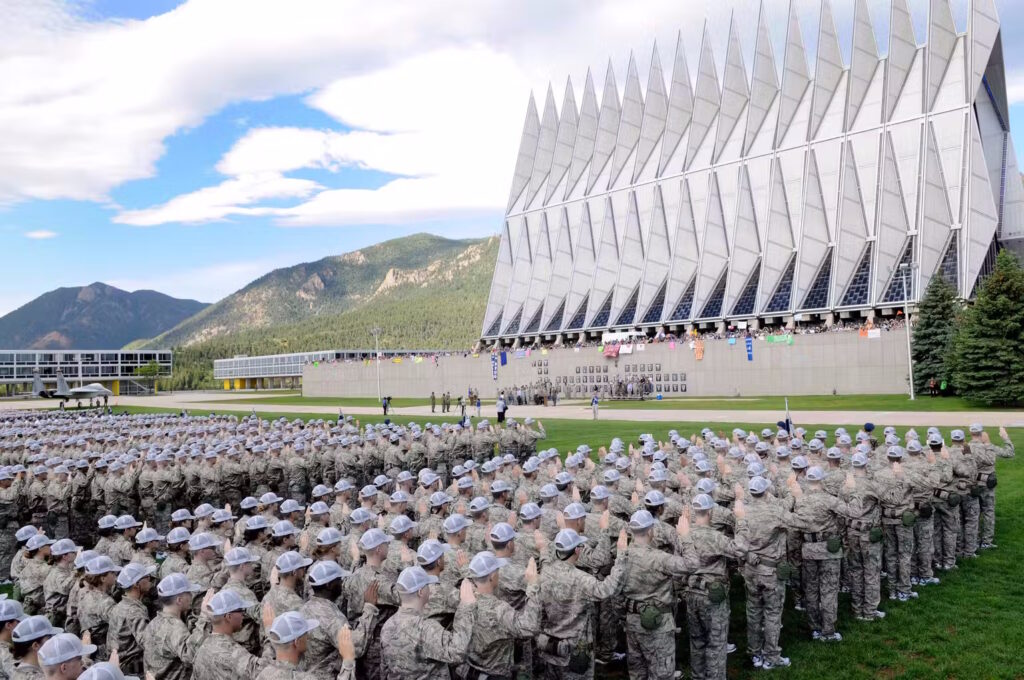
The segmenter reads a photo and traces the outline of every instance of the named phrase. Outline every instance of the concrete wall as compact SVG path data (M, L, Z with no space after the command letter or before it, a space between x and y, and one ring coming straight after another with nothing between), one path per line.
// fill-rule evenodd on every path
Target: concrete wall
M551 381L574 397L592 393L594 385L614 384L616 377L628 378L639 373L653 377L666 396L746 396L788 394L866 394L901 393L907 389L907 354L905 330L883 331L878 339L862 338L855 332L796 335L792 345L753 340L753 361L748 361L743 338L731 345L725 340L706 340L703 359L698 361L686 342L678 342L673 350L667 343L647 344L645 350L613 359L606 358L595 348L549 350L545 356L538 349L525 358L515 358L515 352L508 352L507 365L498 367L498 381L493 381L490 355L438 357L436 361L428 358L417 364L408 358L398 365L386 360L380 363L381 392L394 397L426 397L431 391L464 394L469 387L479 390L482 398L493 398L500 388ZM303 394L309 396L377 397L376 368L371 360L366 366L363 362L309 365L303 369ZM601 382L590 382L591 377L599 377Z

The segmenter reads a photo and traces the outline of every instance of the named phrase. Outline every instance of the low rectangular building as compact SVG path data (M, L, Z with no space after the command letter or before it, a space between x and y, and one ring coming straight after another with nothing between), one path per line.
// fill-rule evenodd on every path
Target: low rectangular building
M92 383L99 383L111 390L115 395L148 393L153 389L151 380L155 377L170 377L173 369L173 359L171 350L45 350L28 349L8 350L0 349L0 385L9 385L8 391L18 392L30 390L36 373L47 389L55 388L59 371L71 387ZM151 375L148 368L151 364L157 366L156 375Z

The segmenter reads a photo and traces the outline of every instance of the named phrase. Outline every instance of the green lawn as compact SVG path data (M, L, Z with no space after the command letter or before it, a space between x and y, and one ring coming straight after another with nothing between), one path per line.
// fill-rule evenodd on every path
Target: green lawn
M806 410L851 411L894 411L951 412L993 410L1024 410L1022 407L1002 407L994 409L956 397L919 397L911 401L907 395L822 395L818 396L789 396L789 407L791 411ZM602 402L601 409L662 409L669 410L682 409L705 410L766 410L784 414L785 402L783 397L740 397L734 398L724 398L676 397L659 400L654 399L621 401L609 400Z
M827 678L1024 678L1024 661L1018 651L1024 647L1024 626L1020 622L1020 612L1024 610L1024 584L1020 565L1024 562L1024 463L1019 459L998 462L997 551L983 552L977 560L963 561L958 571L943 575L943 584L921 589L921 599L903 604L883 600L881 608L888 613L886 620L874 623L855 622L850 615L847 596L841 596L838 629L845 635L842 644L811 643L804 615L793 610L791 600L787 601L782 642L784 653L792 659L793 667L771 673L772 677L814 679ZM617 435L629 441L645 431L663 440L671 427L687 434L700 429L703 423L550 420L544 420L549 435L547 444L564 451L585 442L595 449ZM765 677L750 666L745 653L745 619L741 580L733 579L731 640L740 647L729 661L729 678ZM685 634L679 637L677 664L682 669L688 669L688 644ZM595 677L625 679L625 665L598 669ZM765 423L713 424L714 429L728 432L735 426L760 429ZM823 427L830 430L841 424L854 432L858 423L803 424L811 430ZM1013 429L1009 431L1018 449L1024 455L1024 429ZM318 418L322 414L278 414L268 411L263 417ZM149 412L161 409L120 408L116 411ZM379 422L380 416L369 416L361 422Z

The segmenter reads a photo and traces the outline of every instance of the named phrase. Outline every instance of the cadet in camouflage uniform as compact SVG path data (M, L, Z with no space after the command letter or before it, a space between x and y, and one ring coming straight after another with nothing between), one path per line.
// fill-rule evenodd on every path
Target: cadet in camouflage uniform
M629 528L633 536L633 544L629 547L631 564L623 588L626 617L627 658L631 680L665 680L673 678L676 670L676 655L674 609L675 602L674 583L685 581L695 566L682 557L656 549L652 543L653 531L656 521L648 510L637 510L630 519Z
M61 539L50 546L53 563L43 584L44 612L47 617L55 626L64 627L67 610L68 598L76 577L74 570L74 562L80 547L76 545L69 539Z
M953 460L954 475L958 485L964 492L961 496L960 513L961 525L957 541L957 557L973 558L977 556L979 531L981 486L977 483L977 460L970 445L965 440L965 436L962 430L952 430L951 435L951 456Z
M121 570L108 556L99 556L90 561L86 566L86 585L78 603L77 616L82 634L88 632L98 648L96 654L98 661L107 659L109 651L106 645L110 613L116 604L111 595L118 575Z
M311 566L308 573L308 582L310 586L310 596L297 612L306 619L318 621L319 627L310 632L307 649L301 666L313 676L322 680L332 680L342 669L342 661L337 654L336 641L341 630L350 624L336 603L342 597L342 580L351 574L332 561L320 561ZM374 629L378 611L376 604L379 585L377 581L372 581L363 595L363 611L350 636L353 647L353 658L364 655L369 642L369 636Z
M904 455L903 447L889 446L886 454L891 466L877 469L874 478L878 488L878 495L882 510L882 526L884 534L884 554L886 567L888 571L890 598L905 601L917 597L917 593L911 590L911 571L913 552L913 527L916 517L913 511L913 486L901 464Z
M182 619L192 610L192 597L203 589L197 584L190 583L184 575L176 573L162 578L156 589L161 608L143 631L142 640L144 668L147 675L152 675L154 680L190 680L192 676L192 664L197 650L209 632L209 619L204 612L190 632ZM212 599L212 592L205 599Z
M232 638L241 626L245 611L255 603L244 600L235 592L230 590L223 590L210 598L208 607L212 622L212 630L196 651L193 662L193 680L251 680L267 665L268 661L254 656L248 652Z
M351 620L357 619L362 615L364 608L364 598L372 582L378 582L377 602L378 616L364 656L357 663L358 675L373 680L381 677L381 628L396 610L401 601L394 582L387 578L382 567L383 561L387 558L388 548L392 538L379 529L373 528L363 533L359 540L358 546L365 556L365 563L342 583L347 603L347 617Z
M872 621L884 618L885 613L879 610L882 548L881 508L878 497L879 493L875 484L868 474L869 460L866 453L858 452L851 457L851 468L853 475L853 485L843 489L843 499L847 501L850 512L846 526L845 544L850 584L851 602L855 618L864 621Z
M563 679L571 680L592 678L594 673L593 637L596 603L609 598L621 591L629 565L625 533L620 534L616 561L608 577L602 582L575 566L586 538L569 528L558 532L554 541L554 560L546 564L541 574L541 600L543 608L540 634L537 639L537 650L541 661L545 664L543 677L550 679ZM547 542L542 533L537 530L535 540L542 555L546 554Z
M117 576L117 583L123 593L120 601L110 610L106 643L107 649L118 653L120 668L125 672L136 676L143 673L143 658L142 637L149 620L149 614L144 599L148 594L152 586L152 577L157 569L156 565L146 566L134 563L128 563Z
M11 563L18 549L16 534L19 528L18 523L18 518L21 511L20 502L23 487L23 483L20 475L16 478L8 470L0 470L0 579L6 579L10 573Z
M747 648L755 668L773 669L790 665L790 660L782 655L779 641L782 625L786 578L791 567L786 561L786 530L791 522L791 515L780 501L769 494L770 482L763 477L755 476L748 481L749 503L745 503L743 489L739 485L734 489L736 524L735 543L747 553L742 572L745 586L747 625Z
M452 631L445 630L436 620L424 616L424 609L430 597L430 587L437 582L437 578L429 576L421 567L415 566L402 570L396 585L401 598L401 607L380 629L381 659L381 677L387 680L403 680L407 678L450 678L448 666L460 664L465 660L476 617L475 598L471 583L463 581L460 606L456 609Z
M978 474L977 478L981 488L979 499L980 509L980 549L995 548L995 491L996 485L995 462L997 458L1013 458L1015 454L1014 445L1005 429L1001 426L999 433L1004 445L1000 447L991 442L988 435L979 424L970 425L972 451L976 451Z
M698 494L691 502L696 524L691 528L685 514L680 521L680 538L695 560L694 570L687 583L686 601L690 640L690 661L692 678L725 678L728 639L729 615L728 579L726 559L741 559L746 555L732 540L711 527L711 515L716 503L706 494Z

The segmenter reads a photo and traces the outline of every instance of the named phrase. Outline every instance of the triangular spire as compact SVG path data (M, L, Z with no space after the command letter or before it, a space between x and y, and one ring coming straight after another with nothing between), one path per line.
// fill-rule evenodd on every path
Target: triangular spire
M747 166L742 166L739 172L739 184L736 217L733 232L729 279L724 309L731 310L754 269L761 254L757 224Z
M591 288L589 317L594 316L612 291L616 281L619 265L619 240L613 203L611 196L607 196L604 201L605 210L600 239L598 245L597 256ZM623 221L626 215L622 214Z
M932 126L929 125L926 133L925 176L924 193L922 199L923 219L918 240L921 248L920 262L921 290L925 290L947 247L953 219L949 204L947 191L937 144Z
M815 275L820 268L829 246L830 237L816 154L813 150L807 159L806 172L804 184L805 190L802 229L798 261L795 273L795 301L799 302L803 301Z
M664 172L672 156L676 150L682 138L685 131L690 124L693 110L693 98L691 82L680 33L677 37L677 41L673 66L671 87L669 93L668 106L664 137L658 171L659 176Z
M553 90L549 83L545 100L544 111L541 119L540 132L527 196L526 205L530 204L543 186L550 172L555 149L558 126L558 117Z
M840 210L841 221L837 236L836 261L835 276L833 280L833 300L838 300L859 261L870 231L867 223L860 184L852 145L848 140L845 144L844 167L842 178L842 204Z
M928 65L928 81L926 111L931 111L956 47L957 36L956 30L948 0L930 0L928 41L927 45Z
M508 224L506 221L501 231L498 254L488 299L484 320L482 335L493 335L488 331L497 319L500 329L500 316L507 299L513 264Z
M573 155L573 149L577 133L578 117L571 79L567 78L556 138L555 147L550 173L545 191L544 201L545 205L551 200L570 166Z
M598 127L598 108L592 74L588 68L583 94L570 166L567 175L566 189L564 198L568 199L583 175L593 156Z
M626 215L621 253L620 263L611 312L611 318L617 319L622 311L623 307L639 283L642 277L645 258L645 251L641 231L639 211L636 192L630 191L627 198Z
M510 211L517 200L529 183L532 171L540 128L540 122L534 96L531 92L528 104L513 179L512 187L506 211Z
M780 163L776 158L772 172L772 184L766 242L762 262L762 280L757 309L763 309L777 286L793 252L794 242L788 201Z
M999 218L989 177L984 151L977 124L971 116L970 187L969 191L970 211L967 221L966 259L966 285L961 289L965 292L973 290L996 231Z
M810 140L816 138L821 122L830 103L837 90L844 68L837 34L829 0L822 0L818 38L817 51L809 135Z
M910 71L917 51L911 16L906 0L892 0L890 27L890 41L887 59L887 75L885 119L890 120L896 107Z
M865 0L856 0L852 51L848 91L845 129L849 131L853 127L868 90L871 81L879 63L878 50L873 28Z
M806 57L796 10L791 0L790 6L784 69L778 123L776 131L776 147L781 143L787 132L799 105L810 82Z
M679 207L674 228L672 262L666 294L666 301L669 306L675 305L693 278L698 265L698 254L695 223L689 187L689 180L679 179L680 190Z
M720 93L717 73L707 25L705 24L693 111L693 117L691 123L684 166L687 170L705 140L719 109Z
M638 309L646 310L664 282L668 274L672 260L672 252L670 243L662 189L660 185L655 185L654 190L654 199L650 217L648 221L649 227L646 240L646 260L638 300Z
M609 181L609 189L616 182L638 142L644 113L644 106L640 83L634 56L631 51L627 72L623 102L614 150L611 162L611 169Z
M531 241L531 229L526 216L516 218L520 223L518 231L518 244L515 250L515 260L513 266L508 297L505 303L504 312L504 319L513 319L517 312L521 313L529 290L533 263Z
M779 91L778 77L770 35L764 14L764 6L762 1L759 14L749 109L746 124L744 147L745 154L749 151L766 120L766 116Z
M971 47L970 61L972 76L968 97L973 98L977 93L988 65L989 60L999 35L999 19L994 0L972 0L970 4L969 32Z
M897 258L902 252L909 230L905 205L892 142L891 134L885 134L880 215L876 247L877 257L874 292L875 298L879 300L884 296L886 282L891 278L892 270Z
M729 255L722 202L717 173L711 172L704 232L696 291L697 308L703 308L726 267Z
M639 141L637 147L636 161L633 176L634 183L650 159L653 151L665 132L666 121L668 110L668 98L665 88L665 84L656 43L652 51L651 63L647 86L647 93L643 110L643 120Z
M566 300L566 312L573 315L589 292L593 276L596 257L596 251L592 229L592 224L589 201L584 201L578 218L577 235L575 243L572 272L569 293Z
M740 119L749 98L746 70L743 61L742 50L734 18L730 25L730 29L722 91L720 116L713 157L717 161Z
M620 106L612 63L609 60L602 98L595 144L587 186L587 195L593 190L594 186L609 160L615 147L615 143L619 125L620 113Z
M539 226L534 247L534 255L530 286L524 307L524 313L527 323L524 327L524 331L537 329L532 328L534 317L542 310L545 296L550 283L552 256L551 241L548 218L546 213L540 213ZM536 323L538 327L540 321L538 317Z
M544 303L544 308L550 317L543 322L546 329L556 312L558 305L566 298L569 288L573 266L573 247L569 225L568 209L565 205L558 209L558 225L555 237L555 249L551 267L550 280Z

